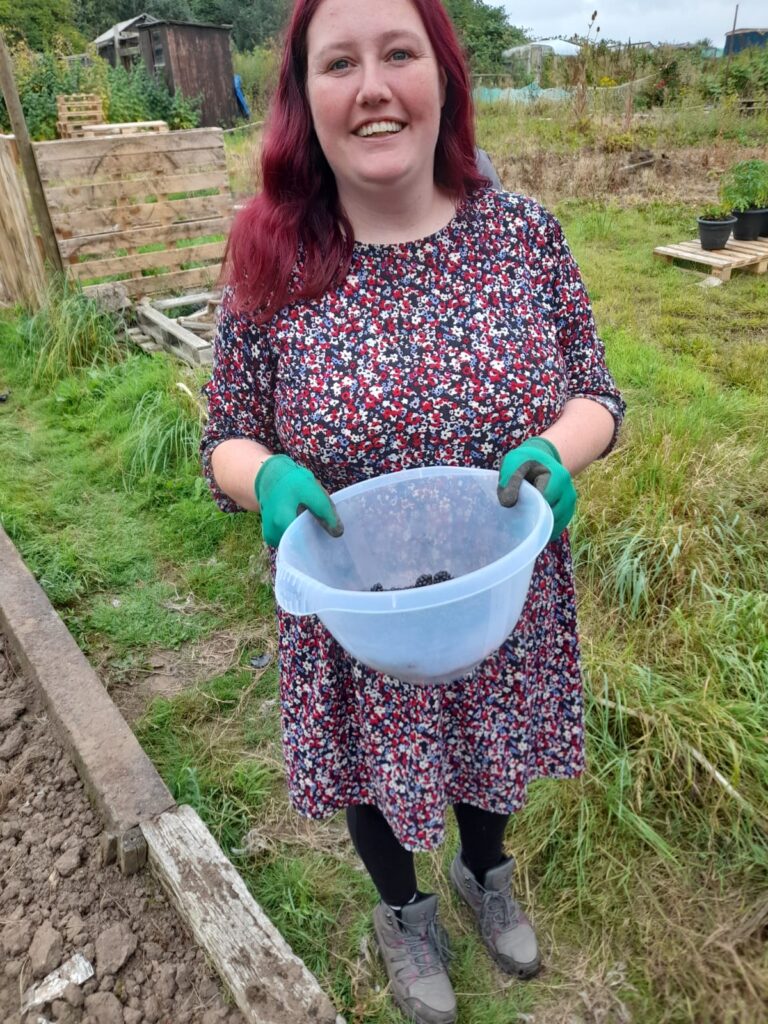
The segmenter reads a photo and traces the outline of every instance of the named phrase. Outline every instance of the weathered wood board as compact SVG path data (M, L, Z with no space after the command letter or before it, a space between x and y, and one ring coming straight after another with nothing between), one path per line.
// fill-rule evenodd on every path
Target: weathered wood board
M132 299L214 285L218 278L233 210L221 129L210 128L175 132L151 132L36 144L35 151L60 251L70 276L82 283L87 293L117 278Z
M44 289L43 263L24 191L20 169L18 165L15 140L13 136L0 136L0 292L5 302L14 303L19 302L35 306L41 302Z
M167 891L180 916L200 946L205 950L249 1024L344 1024L315 978L295 954L250 894L240 876L224 855L195 811L187 806L180 806L141 826L148 848L149 864Z

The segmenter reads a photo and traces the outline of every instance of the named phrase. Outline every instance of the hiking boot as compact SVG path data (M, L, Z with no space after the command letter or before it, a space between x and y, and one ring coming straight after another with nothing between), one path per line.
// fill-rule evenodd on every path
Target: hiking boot
M402 907L400 921L393 909L383 902L379 903L373 914L375 936L390 981L393 1001L412 1020L420 1024L454 1024L457 1009L455 996L445 966L449 957L447 935L437 921L437 895L430 895Z
M458 852L450 868L451 879L460 896L468 903L475 913L483 940L494 960L503 971L523 979L532 977L540 970L540 959L536 937L529 920L512 896L511 885L515 864L513 858L509 858L486 872L485 885L480 885L471 871L465 864Z

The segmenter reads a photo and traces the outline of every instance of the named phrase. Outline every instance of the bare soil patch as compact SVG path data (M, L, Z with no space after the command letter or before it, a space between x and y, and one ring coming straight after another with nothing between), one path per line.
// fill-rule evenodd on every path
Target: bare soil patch
M243 1024L241 1012L227 1005L221 985L148 871L126 879L115 865L101 867L99 857L100 823L91 809L76 771L59 745L31 684L13 668L0 634L0 924L0 1019L7 1024L56 1021L66 1024ZM79 952L94 968L94 976L80 985L72 984L55 1001L38 1006L21 1016L20 1009L24 992Z

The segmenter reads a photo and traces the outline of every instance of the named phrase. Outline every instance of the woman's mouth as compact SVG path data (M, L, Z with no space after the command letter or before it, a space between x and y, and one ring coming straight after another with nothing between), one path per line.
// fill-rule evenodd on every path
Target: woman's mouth
M365 138L369 137L386 136L396 134L403 130L406 126L400 122L384 120L364 124L353 133L357 136Z

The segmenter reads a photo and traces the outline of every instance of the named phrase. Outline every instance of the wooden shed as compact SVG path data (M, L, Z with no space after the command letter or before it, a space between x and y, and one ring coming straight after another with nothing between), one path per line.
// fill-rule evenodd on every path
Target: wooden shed
M230 43L230 27L158 19L145 14L115 26L95 41L99 53L113 64L119 62L128 67L141 57L150 73L162 75L172 95L179 89L186 97L201 97L201 127L228 126L234 122L239 113L234 90L234 74Z

